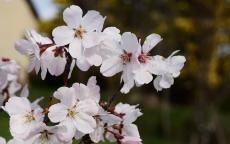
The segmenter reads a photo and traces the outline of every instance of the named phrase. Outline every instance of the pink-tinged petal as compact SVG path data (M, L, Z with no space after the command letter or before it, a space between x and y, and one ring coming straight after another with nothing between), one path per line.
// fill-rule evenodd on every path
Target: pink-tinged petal
M75 34L74 30L66 26L60 26L58 27L57 27L53 30L52 34L54 38L53 38L56 44L60 46L63 46L68 44L71 43L71 42L74 38L74 34Z
M79 6L73 5L69 7L64 10L63 14L63 18L66 23L70 28L74 28L78 27L81 23L82 19L82 13L83 13L81 8Z
M28 66L28 71L29 73L32 72L35 67L36 58L34 57L33 56L30 60L30 62Z
M88 94L90 90L89 89L86 85L79 83L74 83L73 86L72 86L75 91L76 95L76 98L79 100L83 100L88 99Z
M95 131L89 134L89 135L92 141L96 143L99 143L100 141L104 141L104 133L105 131L104 130L105 128L101 126L99 126L94 130Z
M35 58L35 71L37 75L39 71L41 66L41 62L40 59Z
M98 45L100 42L100 37L99 33L95 32L89 32L84 35L82 41L83 39L82 43L83 41L83 47L86 48L91 48Z
M88 94L90 98L94 99L97 103L100 101L100 88L97 84L97 81L95 76L92 76L88 81L87 86L89 89L89 94Z
M83 58L83 51L84 53L83 49L84 50L82 46L82 43L80 39L75 38L70 44L69 47L69 51L70 55L74 58L81 59L82 56Z
M83 18L82 25L87 31L101 31L103 27L105 19L105 18L102 17L99 12L92 10L90 10L90 12L89 10Z
M121 58L119 56L115 56L110 58L109 58L103 61L101 67L100 66L100 71L104 76L109 77L110 77L122 71L123 67L123 65L121 61Z
M30 103L28 99L24 97L20 98L22 97L13 97L9 99L4 108L5 111L10 115L21 114L26 112L30 112L31 110L31 108Z
M60 100L62 104L63 104L69 107L73 107L76 103L76 101L75 92L73 88L63 87L59 88L54 94L54 97Z
M125 124L122 133L123 131L123 135L130 137L133 137L135 141L135 138L138 138L141 142L139 132L137 126L134 124L127 124L126 126Z
M28 84L24 85L24 86L21 91L20 96L21 97L28 97L29 95Z
M161 40L162 42L162 39L160 35L156 34L152 34L147 37L146 38L146 39L144 43L142 49L143 47L143 52L146 53L150 52L152 48L156 46Z
M96 122L94 118L93 117L83 113L78 113L78 116L73 120L74 124L77 129L78 130L83 133L88 134L94 131L94 129L96 126Z
M49 110L48 116L51 121L55 123L57 122L61 122L66 119L68 111L67 110L68 107L60 103L59 104L55 104L50 107Z
M76 62L77 67L81 70L84 71L88 71L91 66L88 62L83 56L81 59L77 59Z
M58 125L60 126L64 126L66 129L67 130L58 134L60 140L65 141L63 142L68 142L72 140L75 134L76 130L75 126L73 125L72 121L68 120L66 120L62 122Z
M130 32L126 32L122 34L121 38L122 40L121 39L122 48L128 52L132 53L136 53L140 47L141 47L135 34L134 34Z
M111 37L109 38L115 39L113 40L120 41L121 40L121 36L120 31L118 28L114 27L108 27L104 29L103 33L109 36Z
M97 115L99 111L99 108L97 104L94 100L90 99L85 99L87 100L83 100L79 102L78 103L76 107L76 111L83 112L91 116Z
M26 40L19 40L17 41L16 41L15 45L15 49L20 53L24 55L30 54L32 51L33 45L30 41Z

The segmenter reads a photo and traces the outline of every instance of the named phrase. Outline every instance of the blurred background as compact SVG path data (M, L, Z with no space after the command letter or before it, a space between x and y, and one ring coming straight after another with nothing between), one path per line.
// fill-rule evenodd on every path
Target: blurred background
M116 26L123 32L128 31L132 31L140 38L144 40L146 36L152 33L158 33L163 37L163 41L156 46L152 51L153 55L159 54L166 57L175 50L180 50L180 55L185 55L187 60L179 78L175 79L175 84L169 89L162 92L156 92L151 83L140 88L133 88L128 95L121 95L116 101L128 102L132 104L139 104L144 115L138 119L137 123L144 144L230 144L230 35L230 0L0 0L0 56L15 58L22 65L21 76L22 82L30 82L30 94L33 100L39 96L50 96L59 87L63 85L63 77L49 77L43 82L40 77L33 74L27 76L25 71L28 61L25 57L21 56L14 51L14 43L18 38L23 38L24 30L34 28L45 35L51 36L52 29L60 25L64 24L62 17L63 9L72 4L77 4L86 12L89 10L98 10L103 16L107 16L105 26ZM87 79L92 75L96 75L100 86L103 99L107 99L119 86L120 74L110 78L104 78L99 72L99 68L93 67L86 73L75 68L69 86L74 82L81 82L86 83ZM10 139L8 127L8 116L1 112L0 115L0 135Z

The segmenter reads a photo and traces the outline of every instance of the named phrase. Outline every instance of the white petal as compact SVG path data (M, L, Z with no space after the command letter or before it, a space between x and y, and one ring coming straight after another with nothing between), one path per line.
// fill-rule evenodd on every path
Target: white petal
M5 111L9 113L9 115L19 114L27 112L30 112L31 110L31 108L30 103L28 99L24 97L11 97L6 104L4 108Z
M123 65L119 56L115 56L110 58L109 58L103 61L101 67L100 66L100 71L104 76L109 77L110 77L120 72L121 70L122 72L123 66Z
M88 134L94 131L94 129L96 126L96 122L94 118L93 117L83 113L78 113L78 115L74 120L74 122L73 120L75 126L79 131L83 133Z
M83 112L89 115L93 116L98 114L99 110L99 108L97 104L94 100L90 99L85 99L87 100L83 100L79 102L78 103L76 107L76 111Z
M95 32L89 32L84 35L82 41L83 39L83 47L86 48L90 48L95 46L99 44L100 42L100 37L99 33Z
M134 34L130 32L126 32L124 33L123 33L121 38L122 40L121 45L122 43L122 48L128 52L134 53L141 47L135 34Z
M6 140L2 137L0 137L0 144L6 144Z
M97 84L97 81L95 76L91 76L93 77L90 77L88 81L87 86L90 90L89 93L89 97L90 97L96 101L98 103L99 103L100 97L100 88Z
M108 36L110 36L110 38L113 37L111 38L117 41L120 41L121 40L121 36L120 31L118 28L114 27L108 27L104 29L103 33L104 33Z
M64 105L59 103L60 104L55 104L50 107L49 110L48 116L51 121L55 123L60 122L61 122L66 119L67 113L68 113L67 110L67 106Z
M16 41L15 45L15 49L20 53L25 55L26 54L30 54L32 51L33 44L29 41L27 40L20 40Z
M95 131L89 134L89 135L92 141L96 143L101 142L99 141L104 141L104 128L100 126L98 127L94 130Z
M76 64L79 69L83 71L88 71L91 66L88 62L83 56L81 59L76 60Z
M86 28L87 31L100 31L102 30L105 19L105 18L102 17L99 12L92 10L90 10L90 12L89 10L83 18L82 24L84 28Z
M173 83L174 83L174 79L173 79L172 75L168 74L164 74L166 75L163 75L160 81L159 85L163 88L170 88Z
M148 36L145 41L143 45L143 52L146 53L147 53L154 47L162 40L161 36L157 34L152 34Z
M84 49L83 49L81 40L80 40L76 38L70 43L69 47L69 51L70 55L74 58L81 59L81 58L83 55Z
M20 96L21 97L28 97L29 95L28 84L26 84L21 91Z
M75 34L74 30L73 30L70 28L66 26L60 26L58 27L57 27L53 30L52 34L54 38L53 38L56 44L60 46L63 46L69 44L74 38L74 34Z
M173 77L175 77L179 76L180 72L180 71L184 66L184 64L186 60L184 56L174 56L169 59L168 60L168 66L169 72L173 74Z
M149 60L149 71L153 74L157 75L161 75L167 72L168 68L166 62L165 62L163 57L158 55L157 56L153 56L151 60Z
M78 27L81 23L82 19L82 10L79 6L73 5L69 7L64 10L63 14L63 18L66 23L69 27L74 28Z
M157 91L161 91L163 89L160 85L159 82L160 84L161 76L157 76L154 80L153 85L154 83L154 86Z
M59 88L54 94L54 97L60 100L62 104L63 104L69 107L73 107L75 105L76 101L75 92L73 88L63 87Z
M147 84L151 82L153 78L151 74L143 68L144 69L141 68L136 71L135 72L134 78L138 85L140 85Z
M72 72L74 68L75 64L75 60L73 59L71 64L70 69L68 76L68 79L70 79L72 74Z

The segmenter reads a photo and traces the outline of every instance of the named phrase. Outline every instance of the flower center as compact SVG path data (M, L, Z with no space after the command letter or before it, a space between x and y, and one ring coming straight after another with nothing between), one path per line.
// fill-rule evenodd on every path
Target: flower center
M35 121L35 119L32 112L30 112L26 114L25 117L25 122L28 123L32 122L34 119Z
M75 37L82 39L84 34L86 33L86 30L81 26L79 26L79 27L75 29Z
M54 45L52 44L45 44L37 43L38 48L39 46L40 52L40 57L46 50L46 49Z
M62 57L64 56L64 49L61 47L57 47L53 50L52 51L54 52L54 56L57 57L59 56Z
M4 58L3 56L2 61L5 62L9 62L11 60L8 58Z
M149 58L150 60L150 57L146 54L142 52L141 53L138 57L138 61L141 63L146 63Z
M46 130L43 131L39 133L42 134L40 136L40 140L43 142L47 142L49 140L49 136L53 134L54 133L50 133Z
M120 55L120 57L122 60L123 64L126 64L130 62L132 55L132 53L127 53L129 52L124 51L124 53Z
M67 116L73 118L77 115L77 112L73 109L68 109L68 111Z

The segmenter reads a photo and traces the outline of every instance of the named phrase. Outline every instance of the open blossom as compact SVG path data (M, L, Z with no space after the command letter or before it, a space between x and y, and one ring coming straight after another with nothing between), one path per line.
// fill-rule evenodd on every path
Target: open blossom
M161 57L163 56L158 56L158 55L153 57L153 61L152 63L154 67L154 69L153 73L157 76L154 81L154 87L157 89L155 90L161 91L162 89L166 89L171 87L171 86L174 82L174 78L178 77L180 74L180 72L183 67L186 60L184 56L173 56L179 51L175 51L167 58Z
M104 18L96 11L88 11L83 17L83 13L81 8L77 6L72 5L64 10L63 15L64 20L67 25L68 26L60 26L54 29L52 34L54 38L55 43L60 46L64 46L69 44L69 52L72 57L77 59L76 63L79 68L84 71L88 70L90 66L93 61L92 59L95 59L95 57L87 57L85 54L85 49L90 48L92 52L93 51L93 47L99 44L100 40L100 33L103 27L104 22L105 18ZM93 65L97 65L93 63L92 63Z
M119 123L115 124L111 127L109 127L107 131L108 131L106 137L107 135L107 139L113 142L114 141L118 141L123 144L141 144L141 140L137 126L134 124L133 123L138 117L142 115L143 114L139 111L141 110L137 108L136 109L137 105L132 105L120 103L115 106L114 113L122 119L123 120Z
M97 125L95 129L92 133L89 134L90 137L93 142L97 143L101 141L104 141L105 137L104 139L104 135L106 131L107 126L108 127L111 127L113 125L121 122L122 120L121 118L106 111L102 108L101 109L100 107L99 112L97 116L95 116L96 121L96 125Z
M68 144L72 143L72 140L68 142L64 142L61 140L60 139L61 134L66 132L67 129L63 126L57 126L59 125L53 126L47 126L47 125L43 123L39 128L39 129L33 132L34 133L30 134L30 137L23 143L28 144Z
M147 37L142 46L143 47L139 47L138 52L137 50L136 56L138 60L137 68L134 71L134 76L135 82L139 85L147 84L151 82L153 78L153 75L152 77L154 67L152 64L152 56L149 55L149 53L154 47L156 45L162 40L161 36L157 34L152 34Z
M31 31L27 31L26 35L26 39L19 40L15 43L15 47L18 52L24 55L26 55L30 57L30 63L28 69L29 72L31 72L34 68L37 74L41 68L41 76L43 80L46 76L47 70L44 66L41 60L41 56L45 50L49 47L53 45L53 44L52 40L47 37L44 37L37 33L36 31L32 30Z
M55 123L60 122L60 125L63 125L67 127L68 131L64 137L66 137L66 139L71 138L76 134L76 131L86 134L93 132L95 127L96 127L96 122L94 118L92 117L95 116L98 112L98 107L97 103L93 100L91 99L87 99L81 100L82 98L78 96L73 88L61 87L54 93L54 97L55 97L60 100L60 103L55 104L50 107L49 109L49 113L48 115L50 120ZM83 89L80 89L81 95L85 93Z
M62 47L52 46L48 48L44 51L44 52L41 57L41 59L43 63L45 68L47 68L47 69L51 75L58 76L62 74L64 72L65 68L67 62L64 48Z
M121 90L122 93L128 93L130 90L134 85L135 84L134 79L133 69L135 69L135 66L137 62L135 55L140 46L136 36L132 33L128 32L126 32L122 34L121 39L121 44L113 51L113 55L103 61L100 70L101 72L104 76L109 77L114 75L120 72L122 72L121 80L125 83L124 84Z
M25 97L11 97L3 108L9 115L10 117L10 129L11 135L15 137L16 138L22 139L26 139L32 131L36 130L41 124L43 120L43 110L39 106L35 104L31 104L29 100Z
M1 106L11 97L15 96L15 94L21 87L21 85L17 82L18 78L18 75L19 67L15 61L7 58L1 58L0 63L0 106Z
M18 64L13 60L8 58L1 58L0 61L0 91L4 89L8 84L8 83L13 81L17 81L18 76L18 72L20 68Z

